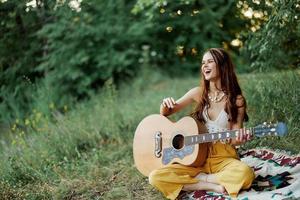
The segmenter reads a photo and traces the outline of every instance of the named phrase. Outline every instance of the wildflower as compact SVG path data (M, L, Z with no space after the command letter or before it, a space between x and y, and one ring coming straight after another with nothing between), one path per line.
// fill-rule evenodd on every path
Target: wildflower
M49 104L49 108L52 109L54 109L55 106L53 102Z
M68 108L67 105L64 105L64 110L66 113Z
M29 119L25 119L25 124L26 126L30 124L30 123Z
M37 114L36 112L36 117L35 117L37 122L39 122L40 118L42 117L42 113L38 112Z
M22 131L20 132L20 136L22 136L26 133L23 131Z
M13 131L17 130L16 129L16 124L13 124L12 128L10 129Z

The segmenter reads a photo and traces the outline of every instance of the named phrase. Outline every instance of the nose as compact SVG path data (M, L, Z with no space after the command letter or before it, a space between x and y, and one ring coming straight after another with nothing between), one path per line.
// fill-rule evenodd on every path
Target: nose
M208 67L207 63L206 62L202 64L202 68L204 68Z

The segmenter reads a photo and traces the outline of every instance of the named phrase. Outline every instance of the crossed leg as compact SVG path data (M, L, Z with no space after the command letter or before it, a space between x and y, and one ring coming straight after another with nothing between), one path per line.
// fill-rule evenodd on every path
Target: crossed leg
M246 189L250 187L252 182L255 178L253 170L245 164L240 161L236 159L230 158L222 159L215 161L214 165L206 165L202 167L198 168L191 167L185 166L178 164L174 164L152 171L149 175L149 180L150 184L160 190L167 198L175 200L181 190L189 191L198 190L203 190L214 191L219 193L223 193L227 192L231 197L236 197L241 189Z
M217 177L213 174L211 174L199 173L195 178L199 180L199 183L189 184L184 185L182 190L187 191L201 190L205 190L212 191L220 193L224 193L226 192L225 187L217 183Z

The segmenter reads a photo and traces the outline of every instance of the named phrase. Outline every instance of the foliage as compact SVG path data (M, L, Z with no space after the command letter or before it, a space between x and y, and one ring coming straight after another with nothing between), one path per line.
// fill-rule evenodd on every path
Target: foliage
M298 153L300 149L295 146L295 144L300 142L298 135L300 131L300 107L299 100L300 88L295 85L300 84L299 71L287 71L289 72L275 73L266 73L246 76L241 83L245 92L248 105L248 110L251 118L248 126L254 126L263 122L276 122L281 121L286 123L288 127L288 136L283 138L271 137L273 138L267 138L267 137L249 142L247 147L265 146L269 146L275 149L281 149L291 151Z
M42 4L41 1L37 1L35 10L25 5L30 1L24 1L10 0L0 3L0 37L0 90L0 120L3 121L5 120L23 116L24 112L30 108L30 102L32 101L31 94L32 90L34 90L32 84L43 75L35 70L41 56L45 53L43 49L43 40L36 37L36 32L49 21L50 13L48 12L51 7L53 7L53 1L44 0Z
M148 85L140 84L141 76L117 89L111 81L106 82L103 90L97 95L93 96L91 100L77 105L77 107L63 115L55 114L55 122L41 119L42 123L39 129L33 128L31 123L27 125L27 130L24 134L23 129L15 129L10 140L2 141L0 155L2 159L0 163L0 199L14 198L21 199L66 199L70 198L83 199L114 199L118 198L125 199L164 199L161 195L149 185L147 180L138 173L133 164L132 151L132 140L135 129L142 118L149 114L158 112L160 103L165 95L172 96L177 99L192 87L199 83L198 77L180 78L162 78L158 71L152 72L148 71ZM291 71L283 73L239 75L244 94L247 99L250 120L245 126L253 126L264 121L285 121L288 125L289 133L285 138L279 138L275 137L257 140L251 142L244 147L249 148L256 146L267 146L299 153L299 105L299 71ZM173 120L177 120L191 111L190 107L177 114L169 117Z
M236 51L234 47L230 46L230 43L241 30L245 28L244 20L238 17L235 1L230 1L218 0L210 1L206 0L202 1L191 0L163 1L150 1L138 0L133 10L134 13L144 13L146 19L150 21L152 25L150 30L153 40L147 41L150 46L150 50L153 57L150 59L163 69L171 74L180 75L198 72L199 68L199 60L205 50L212 47L224 47L229 50Z
M111 78L117 81L132 77L135 71L139 70L139 60L141 56L141 45L148 36L144 34L147 28L147 23L141 23L135 15L129 14L134 1L122 1L117 4L113 2L83 1L78 8L70 3L75 1L56 1L40 0L32 5L35 1L21 1L11 0L0 3L1 26L0 51L1 89L0 98L0 121L12 121L16 118L24 118L35 106L33 99L45 100L44 96L36 97L36 95L49 94L48 101L40 104L53 104L62 109L64 105L69 104L75 99L83 99L91 95L97 88L102 87L105 81ZM39 92L35 90L37 85L45 85L45 92Z
M251 7L268 10L269 15L268 19L257 32L249 33L246 34L247 39L243 51L244 56L250 61L251 71L255 70L266 71L274 69L280 69L295 68L300 66L300 53L299 49L300 45L300 2L297 0L279 0L277 1L272 1L272 5L256 5L252 1L248 1Z
M162 71L165 76L182 76L199 72L199 59L205 49L212 47L224 47L231 53L237 66L237 71L247 72L261 70L295 68L299 65L299 2L294 0L267 1L201 0L161 0L157 1L151 0L126 0L115 2L93 0L89 1L73 0L61 1L39 0L35 1L27 0L20 2L16 0L7 0L0 3L0 106L0 127L4 121L7 127L17 119L22 122L32 114L33 110L38 110L49 117L53 114L53 106L63 114L64 107L70 107L73 103L90 97L108 80L112 80L118 86L124 82L129 81L135 76L139 76L145 63L149 64L150 68ZM252 18L245 17L246 9L255 11ZM240 39L239 45L232 45L232 40ZM241 54L237 51L241 48Z
M57 8L55 15L56 20L41 29L38 33L39 37L47 38L49 53L43 58L43 62L38 67L38 71L47 71L54 77L53 84L61 84L61 94L70 94L79 98L83 98L91 94L92 90L103 85L105 81L111 78L118 80L122 77L123 79L133 74L137 67L138 60L140 57L141 44L145 38L144 33L147 26L139 21L138 17L130 14L130 10L132 6L132 1L121 1L117 3L104 1L100 2L96 1L83 1L80 5L80 11L70 10L69 6L65 4Z

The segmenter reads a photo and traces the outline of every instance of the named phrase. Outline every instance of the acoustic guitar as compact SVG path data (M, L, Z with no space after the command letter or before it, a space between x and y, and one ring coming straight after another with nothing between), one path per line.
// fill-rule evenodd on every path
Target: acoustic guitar
M208 133L205 125L188 116L182 118L176 122L172 122L165 116L157 114L153 114L146 117L140 122L135 132L133 144L133 155L136 168L144 175L147 176L154 170L173 163L177 163L188 166L201 166L204 164L207 157L208 147L209 142L232 138L236 138L239 134L239 130L230 130L222 132ZM281 136L285 135L287 132L287 127L285 123L280 122L273 124L267 124L265 123L251 128L247 128L254 136L259 137L270 135Z

